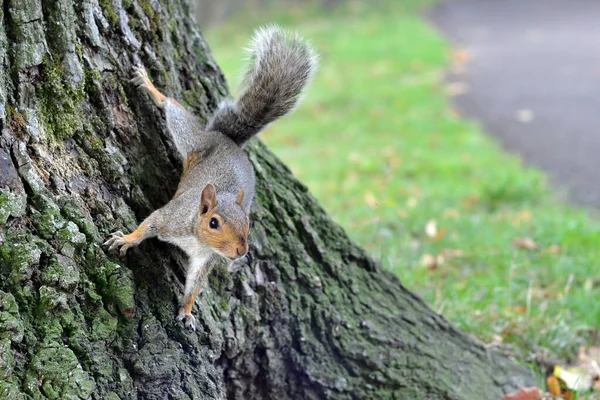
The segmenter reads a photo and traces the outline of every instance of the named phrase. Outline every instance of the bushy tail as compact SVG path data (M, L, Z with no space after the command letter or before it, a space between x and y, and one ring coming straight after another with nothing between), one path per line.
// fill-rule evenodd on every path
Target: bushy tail
M238 100L224 100L209 122L206 129L219 131L228 136L240 146L257 134L270 123L291 111L296 106L303 91L313 76L318 64L318 57L309 44L296 34L287 32L276 26L267 26L256 31L248 49L249 55L249 64L244 76Z

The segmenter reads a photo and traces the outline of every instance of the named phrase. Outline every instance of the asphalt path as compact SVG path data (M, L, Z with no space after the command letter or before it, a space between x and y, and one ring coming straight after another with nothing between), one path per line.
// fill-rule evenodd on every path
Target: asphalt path
M449 71L448 81L457 109L465 116L479 121L486 131L495 136L506 149L521 156L525 163L547 171L557 189L576 202L596 207L600 207L600 0L452 0L435 7L428 15L433 24L446 35L465 60L465 64Z

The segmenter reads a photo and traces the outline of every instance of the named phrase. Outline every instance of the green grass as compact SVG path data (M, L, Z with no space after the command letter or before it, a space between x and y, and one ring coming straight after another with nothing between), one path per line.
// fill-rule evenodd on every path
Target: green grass
M588 342L600 318L600 263L599 259L600 223L586 211L561 204L547 188L545 177L538 171L524 167L518 159L508 155L475 124L457 116L444 94L442 77L452 55L448 44L421 19L417 11L424 2L409 1L367 6L355 3L333 10L291 8L262 18L251 14L206 33L216 59L235 88L241 69L241 51L255 26L272 20L295 29L311 40L321 55L321 68L304 101L295 114L272 125L261 137L290 167L348 233L398 276L408 288L420 294L429 304L462 329L490 342L499 339L512 346L520 358L542 347L559 356L573 357L579 344ZM514 238L529 237L539 245L539 250L518 249L513 243ZM426 234L426 224L434 220L438 233L434 238ZM441 261L434 266L422 262L433 257Z

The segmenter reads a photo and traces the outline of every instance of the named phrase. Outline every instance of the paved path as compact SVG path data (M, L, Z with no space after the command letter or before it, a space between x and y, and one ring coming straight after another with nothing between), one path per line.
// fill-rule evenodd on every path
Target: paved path
M566 190L576 202L600 207L600 0L454 0L440 5L430 12L431 21L458 47L467 51L469 60L465 73L451 73L450 82L466 82L470 89L466 94L455 97L457 107L465 116L479 120L488 132L496 136L508 150L519 153L526 162L549 172L557 186Z

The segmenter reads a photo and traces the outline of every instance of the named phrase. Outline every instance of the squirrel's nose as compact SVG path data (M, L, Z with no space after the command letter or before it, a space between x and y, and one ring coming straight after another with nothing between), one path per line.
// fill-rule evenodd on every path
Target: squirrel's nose
M247 252L247 248L245 246L241 247L239 245L236 249L237 255L239 256L243 256Z

